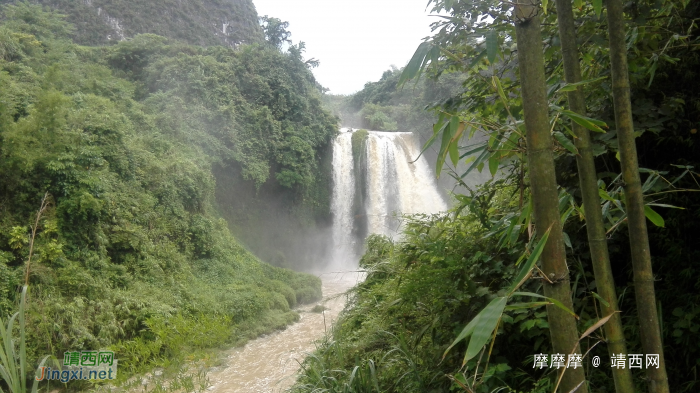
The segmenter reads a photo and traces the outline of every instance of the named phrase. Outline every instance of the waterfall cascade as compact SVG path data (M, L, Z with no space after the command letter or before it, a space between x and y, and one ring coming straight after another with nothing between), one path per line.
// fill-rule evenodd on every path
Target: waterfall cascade
M361 252L364 238L373 233L395 236L400 230L400 214L427 213L436 213L447 209L447 205L437 188L431 169L423 156L413 163L421 151L416 137L411 133L403 132L353 131L341 128L341 133L335 140L333 146L333 191L331 207L333 215L332 235L333 249L330 269L355 270Z

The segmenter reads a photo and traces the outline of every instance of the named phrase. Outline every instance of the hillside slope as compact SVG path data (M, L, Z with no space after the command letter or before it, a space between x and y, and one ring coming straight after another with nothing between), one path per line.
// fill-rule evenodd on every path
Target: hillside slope
M67 15L67 21L76 27L72 37L77 43L85 45L102 45L120 41L144 33L156 34L200 46L219 45L233 46L243 43L255 43L264 41L262 31L257 21L258 15L251 0L73 0L38 0L30 2L42 4ZM0 0L0 4L16 3L16 0Z
M285 325L299 317L291 309L297 304L321 298L319 278L274 267L253 256L233 237L217 209L215 168L240 173L239 186L274 183L301 197L315 187L319 149L326 145L336 130L336 119L320 108L319 91L298 50L284 53L269 45L215 46L204 48L147 33L109 47L81 47L70 40L72 27L59 15L27 3L5 6L0 32L0 276L0 314L3 318L17 309L17 289L29 276L28 348L33 359L49 353L59 356L66 350L115 349L123 376L176 358L188 351L236 342ZM45 194L48 205L37 221L36 215ZM30 244L32 228L37 229L34 244Z

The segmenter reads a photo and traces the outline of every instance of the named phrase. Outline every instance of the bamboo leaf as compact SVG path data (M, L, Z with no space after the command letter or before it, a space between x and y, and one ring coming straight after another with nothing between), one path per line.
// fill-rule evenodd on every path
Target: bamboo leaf
M584 116L569 110L562 110L561 113L568 117L573 121L582 126L592 131L597 132L606 132L600 127L607 127L606 123L601 121Z
M548 239L551 230L551 226L540 239L534 248L532 253L527 260L516 277L508 292L511 293L521 286L529 276L532 269L539 258Z
M429 42L422 42L417 48L411 59L403 70L399 79L398 86L401 87L409 80L419 77L423 70L426 64L428 54L432 48L432 44Z
M591 292L592 295L597 299L604 305L607 307L610 307L610 305L608 302L595 292Z
M661 215L654 211L650 206L646 205L644 207L645 216L654 224L659 227L665 227L665 222Z
M656 203L649 203L648 206L656 206L670 208L680 209L685 210L685 208L673 205Z
M476 325L482 313L479 313L466 325L462 331L453 342L445 351L442 358L444 359L447 354L453 347L466 338L470 337L474 331Z
M569 237L567 233L566 232L562 232L563 238L565 245L571 249L573 249L573 247Z
M467 175L474 169L476 168L481 172L481 168L483 168L483 163L486 158L489 154L489 151L485 148L481 153L475 160L472 164L459 178L463 178Z
M489 170L493 178L495 176L497 172L499 167L500 161L495 155L492 155L489 159Z
M565 148L570 152L575 155L579 154L578 150L575 146L573 142L567 138L564 134L558 131L556 131L553 133L556 140Z
M578 319L580 318L571 310L558 300L553 298L544 296L536 293L528 292L514 292L511 296L528 296L546 299L546 300L550 302L557 307L570 314L575 318Z
M505 107L506 106L507 108L507 100L501 83L499 79L495 76L492 76L492 81L494 85L497 89L497 91Z
M602 0L592 0L592 5L594 10L597 17L600 17L602 10Z
M461 138L465 130L465 123L460 122L459 117L454 115L453 119L456 119L457 129L452 133L452 137L449 143L449 151L450 157L452 164L456 167L459 161L459 156L458 145ZM450 125L452 128L452 120Z
M607 200L613 202L615 202L615 199L614 199L608 194L606 190L602 189L599 189L599 195L602 199Z
M496 29L493 29L488 31L485 35L485 42L487 54L487 58L490 63L493 64L497 58L498 50L498 33Z
M440 178L439 177L448 153L453 134L458 129L459 125L459 116L452 116L449 122L443 129L443 133L441 146L438 155L438 159L436 167L436 177Z
M579 341L593 333L596 330L606 323L614 314L614 312L609 315L601 319L593 325L586 330L579 339Z
M485 144L478 147L471 149L464 153L459 157L460 159L477 152L482 151L488 147Z
M451 141L448 148L449 152L450 159L454 167L455 166L456 167L459 161L458 143L453 141Z
M433 125L433 134L430 139L426 142L421 151L416 159L411 162L412 163L416 162L428 148L430 148L436 140L441 131L450 123L444 123L444 115L441 115L437 123Z
M463 365L478 354L487 342L498 325L500 319L508 299L507 297L499 297L492 300L479 314L479 318L476 324L463 361Z
M528 302L526 303L517 303L506 306L505 310L509 311L513 310L524 309L535 308L552 304L553 303L547 302Z

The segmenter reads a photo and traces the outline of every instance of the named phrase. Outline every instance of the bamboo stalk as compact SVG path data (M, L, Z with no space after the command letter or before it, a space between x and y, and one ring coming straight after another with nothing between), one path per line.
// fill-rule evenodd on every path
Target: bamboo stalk
M535 218L538 236L542 236L546 229L551 227L549 239L542 253L542 270L553 283L544 282L544 291L546 296L559 300L568 308L573 308L568 270L558 207L558 198L548 114L544 67L544 60L539 13L540 9L534 0L519 0L515 5L515 23L523 107L525 122L530 178ZM575 347L575 352L580 353L577 342L578 333L574 317L561 309L550 305L547 309L550 333L553 349L556 353L569 354ZM568 370L563 376L561 385L564 392L572 392L577 390L586 379L582 368ZM588 391L585 382L579 391Z
M649 391L653 393L668 393L669 389L655 297L654 283L641 184L635 140L631 104L624 22L623 17L623 5L621 0L607 0L607 12L615 117L619 143L619 148L627 211L635 292L643 351L647 354L659 354L659 368L646 366Z
M620 315L618 311L617 297L610 262L604 224L599 199L596 174L589 130L572 121L572 127L577 137L575 143L579 153L576 157L586 222L587 234L597 289L600 295L609 305L601 304L602 315L612 315L611 319L604 325L609 354L627 354L627 350ZM570 0L555 0L566 83L576 83L581 81L581 73L572 5ZM634 393L634 383L630 369L612 368L616 393ZM587 112L582 87L580 86L575 90L568 93L569 109L584 116Z

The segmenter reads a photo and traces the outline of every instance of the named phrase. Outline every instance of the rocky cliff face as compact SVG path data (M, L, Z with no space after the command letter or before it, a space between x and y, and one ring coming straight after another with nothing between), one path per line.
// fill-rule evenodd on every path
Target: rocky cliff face
M128 38L141 33L152 33L203 46L214 45L224 45L235 46L241 43L262 42L264 38L252 0L31 0L40 3L67 15L67 20L76 26L75 38L76 42L87 45L102 45ZM14 3L14 0L0 0L0 4Z

